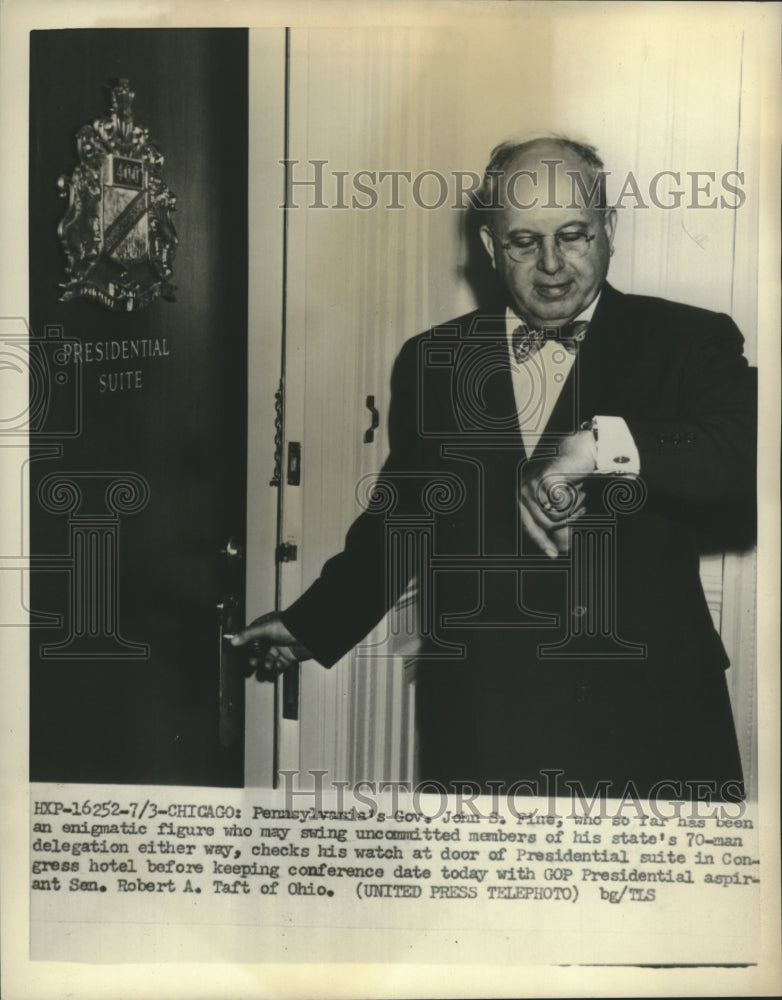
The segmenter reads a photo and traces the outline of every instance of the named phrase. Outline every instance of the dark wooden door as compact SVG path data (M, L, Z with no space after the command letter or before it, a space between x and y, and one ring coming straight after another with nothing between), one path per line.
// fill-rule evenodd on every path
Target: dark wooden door
M247 186L247 33L243 30L98 30L32 32L30 90L30 319L34 367L30 398L37 401L30 440L31 610L30 766L31 780L241 785L243 780L243 682L220 689L218 604L230 594L237 621L243 617L243 549L246 495ZM129 79L136 123L145 126L165 157L163 178L177 199L172 217L179 238L172 271L176 301L157 300L143 308L114 313L95 300L59 301L66 263L56 230L67 204L58 195L57 180L77 166L76 132L109 110L109 83Z

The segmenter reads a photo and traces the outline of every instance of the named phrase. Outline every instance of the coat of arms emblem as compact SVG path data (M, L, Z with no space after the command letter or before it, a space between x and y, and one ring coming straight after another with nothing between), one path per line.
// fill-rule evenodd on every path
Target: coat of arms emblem
M163 156L151 140L147 129L134 124L132 106L134 94L125 78L112 87L110 114L82 127L75 136L80 161L69 178L63 174L58 181L62 196L69 196L68 207L57 229L66 256L68 280L62 285L62 302L82 297L93 298L114 311L128 311L145 306L160 295L173 302L172 265L178 238L170 214L176 207L176 198L162 180Z

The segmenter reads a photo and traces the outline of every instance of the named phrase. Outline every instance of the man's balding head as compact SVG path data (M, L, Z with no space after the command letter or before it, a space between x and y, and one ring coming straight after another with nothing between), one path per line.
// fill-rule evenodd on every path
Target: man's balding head
M562 138L542 138L520 143L504 143L494 149L479 196L485 224L480 228L483 243L518 315L534 326L559 325L578 315L595 299L606 278L617 214L605 205L605 174L602 161L593 147Z
M484 173L481 186L476 193L475 207L491 216L491 211L503 208L508 177L512 179L512 187L516 188L521 178L513 179L514 175L528 163L559 163L558 169L568 174L571 202L574 194L579 202L583 202L579 192L587 192L588 206L603 209L607 207L604 163L594 146L564 137L538 137L523 141L506 140L493 149ZM522 191L512 191L511 198L529 200ZM550 166L545 168L547 175L552 171Z

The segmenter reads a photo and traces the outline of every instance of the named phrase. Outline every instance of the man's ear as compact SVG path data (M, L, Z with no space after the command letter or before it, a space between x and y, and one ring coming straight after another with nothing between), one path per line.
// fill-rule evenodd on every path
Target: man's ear
M617 214L615 209L608 209L604 215L603 224L610 248L613 248L613 242L617 219Z
M496 269L495 252L494 238L492 233L488 226L485 225L480 227L480 235L484 246L492 262L492 267Z

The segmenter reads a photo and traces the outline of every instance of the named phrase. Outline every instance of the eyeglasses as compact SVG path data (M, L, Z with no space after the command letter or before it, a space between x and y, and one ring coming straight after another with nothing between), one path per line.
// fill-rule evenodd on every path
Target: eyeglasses
M519 262L527 262L539 256L545 239L553 237L558 251L563 255L570 258L579 258L585 256L596 235L577 230L555 233L552 237L535 234L526 234L517 236L508 242L500 244L512 260Z

